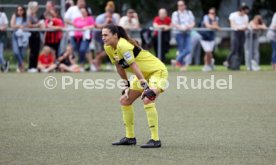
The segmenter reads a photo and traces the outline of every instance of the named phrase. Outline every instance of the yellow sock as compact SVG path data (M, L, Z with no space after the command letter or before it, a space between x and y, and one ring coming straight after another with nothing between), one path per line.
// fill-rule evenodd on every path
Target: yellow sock
M122 113L123 115L123 119L125 127L126 135L127 138L133 138L135 137L134 130L134 113L132 105L128 105L130 106L121 106Z
M148 123L151 133L151 139L155 140L159 140L158 129L158 115L156 110L155 103L149 103L151 104L144 105L144 109L145 109L147 115Z

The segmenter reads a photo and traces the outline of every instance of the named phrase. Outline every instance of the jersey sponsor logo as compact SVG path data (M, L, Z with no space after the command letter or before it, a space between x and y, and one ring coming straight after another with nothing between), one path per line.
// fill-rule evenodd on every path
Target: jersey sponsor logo
M126 61L130 61L132 57L132 55L130 51L129 51L127 52L126 52L123 54L124 58Z

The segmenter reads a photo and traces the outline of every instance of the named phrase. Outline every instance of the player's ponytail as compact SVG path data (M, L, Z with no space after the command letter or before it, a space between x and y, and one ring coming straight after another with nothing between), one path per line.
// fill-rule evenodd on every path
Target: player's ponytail
M118 38L123 38L127 40L129 42L135 46L140 47L138 42L135 40L129 37L127 33L123 27L112 24L108 24L110 25L107 25L103 28L106 28L110 30L112 34L117 34L118 36Z

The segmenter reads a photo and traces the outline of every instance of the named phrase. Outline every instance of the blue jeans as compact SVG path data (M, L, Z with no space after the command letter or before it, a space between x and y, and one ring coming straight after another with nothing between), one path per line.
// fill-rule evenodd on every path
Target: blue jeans
M5 60L3 56L4 54L3 55L4 51L4 45L1 41L0 43L0 65L5 64Z
M272 45L272 63L275 64L276 64L276 41L271 41Z
M79 62L80 64L84 64L85 56L89 49L90 40L85 40L81 39L77 40L76 39L75 37L70 37L70 42L74 49L74 51L79 53Z
M14 55L16 58L18 62L18 66L20 66L23 64L25 53L26 55L26 47L19 47L18 45L17 36L16 38L15 33L13 33L12 36L12 47Z
M183 58L184 60L185 56L191 53L191 36L190 32L184 32L186 33L182 33L176 34L177 47L179 54L176 59L180 64L184 65Z

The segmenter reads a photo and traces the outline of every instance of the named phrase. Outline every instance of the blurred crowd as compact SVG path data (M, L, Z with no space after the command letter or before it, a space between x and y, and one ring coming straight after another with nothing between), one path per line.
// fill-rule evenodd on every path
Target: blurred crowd
M176 59L171 61L172 65L179 68L182 71L186 71L194 58L196 64L200 64L200 50L202 46L205 53L203 71L211 71L215 69L215 60L213 53L216 44L215 40L217 31L221 29L219 25L219 18L216 13L216 9L212 7L208 11L203 17L198 26L192 11L187 8L185 1L179 0L177 3L177 10L173 12L171 18L164 7L158 10L157 16L153 19L153 24L154 30L145 29L140 26L138 13L133 9L128 9L125 16L121 16L115 12L115 5L113 1L108 1L105 8L105 12L97 16L93 16L92 10L85 0L77 0L76 4L71 0L66 0L66 12L61 15L52 1L47 1L45 10L42 15L38 15L39 4L35 1L30 1L26 10L23 6L17 6L14 13L9 20L4 12L0 12L0 63L2 72L7 72L9 68L9 61L4 59L4 45L7 40L7 28L9 27L13 29L11 37L13 53L17 61L17 72L49 72L53 71L64 72L73 72L96 71L100 70L102 62L106 60L106 55L103 48L103 43L101 35L101 28L109 24L114 24L122 26L128 31L129 35L135 39L141 38L139 42L143 48L147 49L149 44L153 45L156 54L160 54L160 58L163 62L166 61L166 55L169 51L171 37L175 37L177 48ZM259 65L260 61L259 44L259 37L263 31L267 31L267 37L271 42L273 52L272 55L272 67L276 71L276 32L272 29L276 29L276 14L275 12L269 28L265 25L260 15L255 15L252 20L249 20L248 14L250 10L248 6L243 5L236 11L230 13L229 18L231 30L231 53L228 55L223 64L230 70L239 70L243 60L249 70L257 71L261 69ZM24 60L29 47L28 66ZM192 29L197 26L206 29L198 31ZM161 37L161 47L158 47L158 37ZM113 69L107 62L106 69ZM85 63L89 63L89 67L85 68Z

